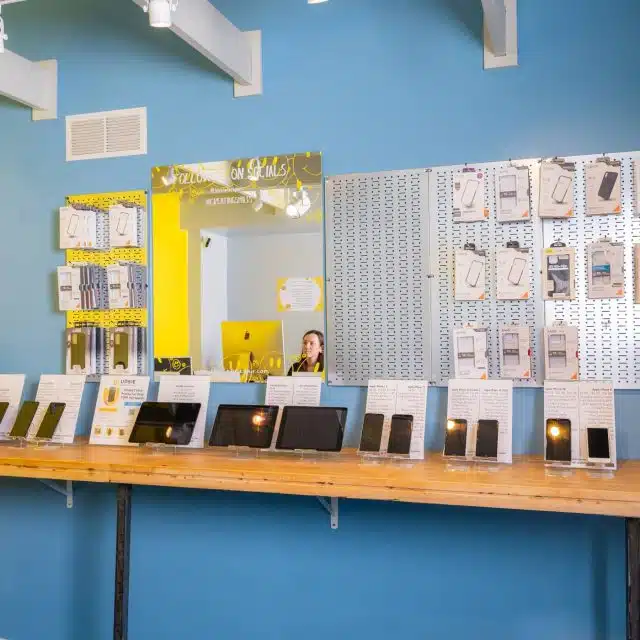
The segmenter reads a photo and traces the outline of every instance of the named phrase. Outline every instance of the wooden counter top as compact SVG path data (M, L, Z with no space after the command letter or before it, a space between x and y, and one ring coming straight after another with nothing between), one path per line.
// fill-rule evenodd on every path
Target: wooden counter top
M490 471L478 465L471 465L465 470L450 470L439 454L431 453L425 461L409 465L363 463L352 451L331 459L300 459L279 454L244 457L205 450L180 451L176 454L135 448L114 448L81 444L55 448L21 448L0 444L0 476L240 491L411 502L636 517L640 517L640 461L622 462L613 478L592 477L584 470L578 470L568 477L549 476L540 458L516 458L513 465Z

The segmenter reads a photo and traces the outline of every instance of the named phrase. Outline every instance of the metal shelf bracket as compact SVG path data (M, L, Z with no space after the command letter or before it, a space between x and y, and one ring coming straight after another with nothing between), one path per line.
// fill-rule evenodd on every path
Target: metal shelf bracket
M328 499L321 497L317 497L317 499L322 506L327 512L330 516L330 520L331 528L334 530L338 529L339 519L339 507L338 498L333 497Z
M74 503L73 486L72 481L68 480L63 483L58 483L54 481L43 479L39 481L54 491L66 497L66 508L73 508Z

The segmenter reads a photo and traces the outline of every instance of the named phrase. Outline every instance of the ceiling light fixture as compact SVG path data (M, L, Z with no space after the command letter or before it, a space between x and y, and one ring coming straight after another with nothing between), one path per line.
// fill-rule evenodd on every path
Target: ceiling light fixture
M307 0L308 4L318 4L326 2L328 0Z
M172 25L172 12L176 12L178 5L178 0L148 0L143 10L149 14L149 18L150 26L156 28L170 28Z

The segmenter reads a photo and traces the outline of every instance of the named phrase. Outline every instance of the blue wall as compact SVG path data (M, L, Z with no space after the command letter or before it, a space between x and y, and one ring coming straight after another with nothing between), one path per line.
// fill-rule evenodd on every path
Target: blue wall
M639 8L638 1L520 0L520 68L483 72L479 0L331 0L326 5L308 6L304 0L216 0L216 5L242 29L263 29L265 96L233 101L231 83L171 34L149 30L144 14L129 0L33 0L4 8L10 48L32 59L58 58L60 69L60 115L135 106L149 108L149 155L141 157L65 164L63 121L32 123L28 110L0 99L0 263L4 274L0 306L0 370L27 372L31 397L40 373L61 370L63 316L55 311L53 272L64 256L56 248L55 212L66 194L149 187L150 166L313 149L323 150L327 174L552 155L640 149ZM131 638L309 639L354 637L478 638L620 639L624 634L624 529L622 520L574 516L342 501L340 530L332 533L324 513L312 499L135 488L132 545ZM110 638L115 497L112 487L80 486L74 510L64 510L63 499L37 483L3 480L0 491L0 636L13 640L100 640ZM542 409L539 392L516 392L514 451L540 452L534 417ZM620 457L640 457L640 438L632 438L640 395L630 392L616 394ZM324 400L354 408L348 442L353 444L364 398L362 389L324 390ZM428 447L439 445L437 425L447 399L443 391L430 390ZM254 399L260 389L220 384L212 391L212 402ZM95 389L87 393L82 429L86 432Z

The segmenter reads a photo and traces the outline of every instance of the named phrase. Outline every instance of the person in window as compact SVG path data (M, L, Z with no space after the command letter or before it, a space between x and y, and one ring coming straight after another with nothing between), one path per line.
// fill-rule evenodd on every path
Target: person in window
M302 341L302 352L298 360L290 368L287 375L291 376L295 373L319 373L324 371L324 336L322 332L317 330L310 330L304 334Z

